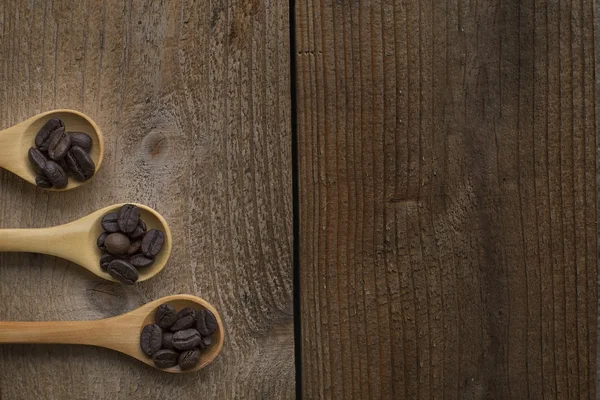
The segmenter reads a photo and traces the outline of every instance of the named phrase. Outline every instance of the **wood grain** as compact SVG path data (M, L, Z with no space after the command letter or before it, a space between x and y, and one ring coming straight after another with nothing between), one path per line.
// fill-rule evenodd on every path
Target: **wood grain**
M171 259L162 274L133 288L110 284L63 260L40 255L0 254L0 321L86 320L119 314L166 295L187 293L203 297L220 311L226 331L224 351L212 365L197 374L172 377L117 352L78 346L27 345L0 345L0 399L5 400L28 398L62 399L269 398L292 398L294 394L294 361L292 283L292 207L288 3L270 0L78 1L7 1L0 2L0 130L42 111L57 108L79 109L92 117L104 131L106 148L103 167L88 186L66 193L44 193L5 171L0 171L0 228L41 227L71 221L103 206L123 202L139 202L153 207L165 217L172 229L174 244Z
M307 399L595 399L597 320L597 236L594 2L537 0L509 1L306 0L296 2L296 28L298 108L303 396Z

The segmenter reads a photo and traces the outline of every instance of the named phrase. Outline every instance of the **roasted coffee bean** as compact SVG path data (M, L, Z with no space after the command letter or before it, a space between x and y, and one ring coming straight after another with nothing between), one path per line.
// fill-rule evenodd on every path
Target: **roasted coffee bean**
M209 336L203 336L198 347L199 349L204 350L210 347L212 343L212 338Z
M139 276L137 269L124 260L115 259L107 266L107 271L112 277L125 284L132 285L138 280Z
M199 346L201 342L202 338L199 332L195 329L188 329L175 332L172 339L175 349L180 350L188 350Z
M152 356L160 350L162 346L162 329L158 325L153 324L149 325L146 325L143 329L140 336L140 345L143 352L149 356Z
M101 251L106 252L107 250L105 245L105 241L106 237L111 233L105 232L104 232L98 237L97 242L97 246Z
M128 250L127 254L131 256L136 254L140 252L141 250L141 240L137 240L137 241L132 242Z
M131 256L129 260L130 264L137 268L143 268L151 266L154 262L154 259L146 256L142 254L137 254L132 256Z
M36 178L36 185L41 188L48 189L53 187L52 182L44 175L37 175Z
M55 162L49 159L44 166L44 174L52 184L56 188L61 189L66 187L68 183L68 177L65 171Z
M55 130L51 133L50 140L48 147L48 154L51 160L58 160L63 159L71 147L71 136L64 131L64 128L60 128Z
M58 118L52 118L46 122L37 134L34 141L37 148L43 151L48 151L48 147L50 143L51 134L58 129L62 129L64 132L64 123Z
M202 336L209 336L213 334L217 330L218 326L216 319L213 313L206 309L202 309L197 312L197 317L196 328Z
M162 248L164 241L164 236L163 232L155 229L152 229L147 232L142 241L141 248L143 254L154 257L159 253Z
M173 350L174 348L172 338L173 340L173 333L169 332L164 332L163 335L162 349L168 349Z
M44 171L45 165L47 161L47 160L46 156L38 149L33 147L29 149L28 156L30 162L34 168L36 172L40 173Z
M93 142L91 137L87 134L82 132L67 132L71 137L71 145L80 147L84 150L89 153L91 150Z
M80 181L85 181L90 179L94 175L96 167L94 162L86 151L82 148L78 146L73 146L66 155L66 161L75 178Z
M196 349L191 349L184 352L179 355L178 364L182 370L188 370L194 368L198 363L200 359L201 354L200 350Z
M155 365L159 368L164 369L173 367L178 365L179 353L173 350L164 349L158 351L152 358Z
M118 222L120 230L125 233L131 233L135 231L138 226L140 219L140 211L138 207L131 204L127 204L122 206L118 214Z
M171 326L170 331L174 332L190 328L194 325L196 321L197 311L192 308L186 307L180 311L177 315L177 319L175 323Z
M102 255L100 259L100 266L103 271L107 271L108 269L109 264L114 260L115 260L115 256L112 255L108 253L106 253Z
M156 309L155 314L155 323L161 327L165 329L170 327L176 322L178 318L178 314L175 308L169 304L165 304L167 303L161 305Z
M133 232L129 234L130 238L135 239L141 238L146 232L147 227L146 226L145 222L140 218L138 226Z
M121 233L110 233L105 239L104 244L108 252L115 255L125 255L129 249L130 245L131 245L130 240L127 236Z
M106 215L102 218L102 220L101 224L104 230L111 233L117 232L119 231L118 222L117 224L118 215L115 211Z
M70 170L64 157L63 159L55 161L59 164L59 165L67 174L68 175L70 174Z

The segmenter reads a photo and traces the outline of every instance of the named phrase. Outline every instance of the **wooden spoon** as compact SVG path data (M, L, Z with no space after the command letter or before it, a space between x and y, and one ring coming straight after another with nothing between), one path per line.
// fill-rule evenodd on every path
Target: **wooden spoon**
M51 344L74 344L89 345L108 348L124 353L154 367L153 360L141 351L140 344L140 337L141 331L145 325L153 323L155 309L163 303L169 303L179 311L184 307L203 308L210 310L215 316L219 327L212 337L213 341L211 346L202 354L198 364L194 369L183 371L177 366L163 371L174 373L190 372L200 370L212 362L222 350L224 339L224 330L220 316L214 307L203 299L189 295L173 295L150 302L139 308L122 315L100 320L63 322L59 321L47 322L0 322L0 344L16 343Z
M73 262L87 269L100 277L111 281L119 282L102 270L99 263L102 252L97 248L97 239L103 231L101 221L104 215L118 210L123 204L116 204L97 211L80 219L70 223L53 227L30 229L0 229L0 251L11 252L29 252L46 254L63 258ZM154 264L146 268L140 268L138 282L146 280L154 276L163 269L170 255L172 247L172 238L170 229L164 218L156 211L144 205L136 204L140 209L142 218L146 224L148 230L153 229L161 230L165 237L163 247L155 259Z
M51 118L58 117L65 123L65 128L69 131L77 131L87 133L93 140L92 148L90 155L94 162L98 171L103 161L104 149L104 142L102 133L94 121L84 114L75 110L61 109L42 113L32 117L10 128L0 131L0 167L7 169L35 186L36 174L28 159L28 150L34 146L34 139L41 127ZM60 189L47 189L57 191L63 191L76 188L89 181L80 182L70 177L67 187Z

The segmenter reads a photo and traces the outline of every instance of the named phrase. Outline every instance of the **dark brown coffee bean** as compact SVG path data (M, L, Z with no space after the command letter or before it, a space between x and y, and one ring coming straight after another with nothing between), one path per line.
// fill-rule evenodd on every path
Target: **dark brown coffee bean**
M132 242L128 250L127 254L130 256L134 255L140 252L141 250L141 240L137 240L137 241Z
M55 130L51 133L50 140L48 148L48 154L50 159L55 160L59 160L64 158L71 147L71 136L66 133L63 127Z
M118 222L120 230L125 233L130 233L135 231L138 226L140 218L140 211L138 207L131 204L127 204L122 206L118 214Z
M64 158L60 160L55 161L59 164L59 165L67 174L68 175L70 174L70 170L67 164L65 159Z
M78 146L73 146L66 155L66 161L73 175L77 180L81 181L85 181L90 179L94 175L96 167L94 162L86 151L82 148Z
M30 162L34 168L36 172L40 173L44 171L45 165L47 161L47 160L46 156L38 149L33 147L29 149L28 156Z
M68 177L65 171L55 162L51 160L48 160L45 165L43 172L55 188L61 189L66 187L68 183Z
M37 134L34 141L37 148L43 151L48 151L48 147L50 143L51 134L58 129L62 129L64 132L64 123L58 118L52 118L45 123Z
M104 232L98 237L97 242L97 246L101 251L106 252L107 250L105 245L105 241L106 237L111 233L105 232Z
M129 249L130 245L131 245L130 240L127 236L121 233L110 233L105 239L104 244L108 252L115 255L125 255Z
M144 235L146 232L147 227L146 226L145 222L140 218L138 226L132 233L129 233L130 238L135 239L141 239Z
M203 350L208 348L210 347L212 343L212 339L211 336L203 336L199 346L198 347Z
M71 145L80 147L84 150L89 153L91 150L93 142L91 137L87 134L82 132L67 132L71 137Z
M163 335L162 349L168 349L173 350L174 348L172 338L173 340L173 333L169 332L164 332Z
M144 255L155 257L159 253L162 248L164 241L164 236L163 232L155 229L152 229L147 232L142 241L141 248Z
M171 326L170 330L173 332L190 328L195 325L197 313L196 310L192 308L186 307L180 311L177 315L177 319L175 323Z
M175 349L180 350L188 350L196 347L200 345L202 339L200 333L195 329L188 329L175 332L172 339Z
M131 256L129 261L134 267L139 268L145 268L150 266L154 263L154 259L146 256L142 254L137 254L132 256Z
M196 349L191 349L184 352L179 355L178 364L182 370L189 370L195 368L198 363L200 359L201 354L200 350Z
M36 176L36 185L41 188L48 189L53 187L52 183L45 175L41 175L41 174Z
M218 326L216 318L213 313L205 309L201 309L197 314L196 328L202 336L209 336L213 334L217 330Z
M146 325L143 329L140 336L140 346L143 352L148 356L152 356L160 350L162 346L162 329L158 325L153 324L149 325Z
M172 326L176 322L178 318L178 314L175 308L169 304L166 303L161 305L156 309L155 314L155 323L162 328L166 329Z
M112 255L108 253L105 253L101 256L100 261L100 266L102 270L106 272L108 269L109 264L114 260L115 260L115 256Z
M154 363L158 368L163 369L170 368L178 365L179 353L173 350L164 349L158 351L152 358Z
M106 215L102 218L102 220L101 224L104 230L111 233L118 232L119 230L118 224L117 222L118 216L117 212L113 212Z
M124 284L132 285L138 280L139 276L137 269L124 260L115 259L109 264L107 268L107 272L114 278Z

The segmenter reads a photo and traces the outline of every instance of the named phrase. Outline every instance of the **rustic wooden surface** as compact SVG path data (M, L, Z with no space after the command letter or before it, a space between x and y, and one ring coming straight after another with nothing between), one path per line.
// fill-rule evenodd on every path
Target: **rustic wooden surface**
M211 367L194 375L174 376L149 368L138 361L109 350L73 346L27 345L0 346L0 398L4 400L33 398L60 399L293 398L295 384L292 291L292 223L289 43L288 3L271 0L77 1L58 0L48 1L0 1L0 128L8 127L36 113L59 107L78 109L90 115L102 128L107 138L105 164L90 186L68 193L44 193L5 171L0 171L0 227L39 227L66 222L113 203L132 200L154 207L170 222L175 241L172 257L166 269L156 277L133 288L110 284L60 259L32 254L0 254L0 320L79 320L117 315L158 297L184 292L205 298L220 310L226 329L224 352Z
M537 0L501 1L304 0L296 3L298 114L300 189L300 231L303 392L305 399L595 399L597 295L596 137L594 74L594 2Z

